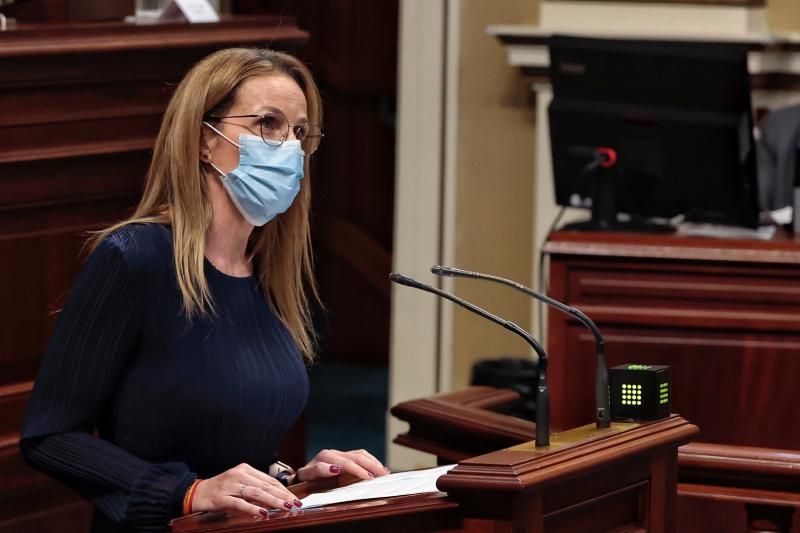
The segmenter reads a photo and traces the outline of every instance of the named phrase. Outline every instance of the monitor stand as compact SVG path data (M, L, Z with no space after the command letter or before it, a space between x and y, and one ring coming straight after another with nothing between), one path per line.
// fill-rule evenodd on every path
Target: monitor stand
M595 181L595 186L592 196L592 215L590 220L566 224L560 229L565 230L606 232L669 233L674 233L677 228L670 224L659 223L632 216L631 220L619 221L613 183L615 173L604 169L599 169L591 174Z
M621 221L615 220L611 222L604 220L593 219L570 223L564 225L559 229L569 231L621 232L646 233L664 234L673 233L678 230L674 225L653 222L642 219L633 219L626 221Z

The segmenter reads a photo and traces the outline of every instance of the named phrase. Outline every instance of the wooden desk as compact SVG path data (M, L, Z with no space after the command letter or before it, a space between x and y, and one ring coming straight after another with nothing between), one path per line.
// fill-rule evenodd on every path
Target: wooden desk
M270 520L242 517L217 517L204 515L179 519L173 523L173 531L184 533L295 530L331 531L476 532L494 531L507 533L646 531L658 533L675 531L675 510L677 467L677 448L697 433L697 427L674 415L668 419L646 424L615 424L608 430L597 430L592 426L553 435L550 448L541 450L527 443L464 460L437 481L437 488L448 493L354 503L309 510L300 514L280 513Z
M678 474L677 531L684 533L701 533L721 531L728 533L748 531L752 533L769 531L798 533L800 524L792 525L795 508L800 507L800 453L789 450L758 448L692 442L678 448ZM535 424L497 412L519 396L513 391L488 387L471 387L464 390L400 403L392 408L392 414L409 424L409 431L395 437L394 442L436 455L441 465L463 460L477 453L492 451L498 442L504 442L508 446L529 441L535 435Z
M584 311L596 322L605 335L609 366L625 363L658 363L672 366L673 408L700 426L699 441L722 445L705 454L682 453L682 474L691 484L682 486L681 510L685 531L701 531L716 527L741 527L745 522L756 531L765 505L774 531L788 531L794 508L798 506L796 477L790 483L794 488L786 493L784 481L758 473L762 465L780 465L782 458L797 461L800 448L800 425L793 422L800 412L800 396L796 392L800 367L800 240L780 229L771 241L695 238L667 235L556 232L543 248L550 257L550 295ZM549 312L548 345L553 426L568 427L591 420L594 403L594 341L584 328L561 313ZM707 467L734 466L740 472L704 473L699 480L686 461L705 456ZM759 447L749 456L746 447Z
M550 258L549 295L587 313L598 325L605 336L609 367L624 363L666 364L672 366L673 408L701 427L700 441L715 443L800 450L800 425L792 423L800 412L800 395L796 394L800 369L800 243L782 231L771 241L729 240L662 235L556 232L543 248ZM549 315L548 344L552 418L553 427L573 427L593 420L595 359L593 339L585 328L565 315L552 310Z

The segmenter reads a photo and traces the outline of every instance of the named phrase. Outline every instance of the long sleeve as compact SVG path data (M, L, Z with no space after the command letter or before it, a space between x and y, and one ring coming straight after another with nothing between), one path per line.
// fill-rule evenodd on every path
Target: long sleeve
M28 408L21 436L21 451L29 463L71 487L88 500L113 523L138 531L164 530L169 519L178 514L182 495L196 477L183 462L156 464L146 462L112 443L92 435L124 370L136 348L143 319L144 285L141 273L130 265L123 250L128 243L122 238L111 235L96 248L79 275L62 312L39 372Z

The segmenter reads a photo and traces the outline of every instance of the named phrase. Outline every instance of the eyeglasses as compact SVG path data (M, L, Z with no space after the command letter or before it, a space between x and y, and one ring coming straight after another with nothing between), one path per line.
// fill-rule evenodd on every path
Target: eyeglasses
M309 156L317 150L324 134L318 125L305 123L297 124L291 124L285 115L276 111L259 114L240 115L230 116L219 116L209 115L208 118L220 120L234 118L259 118L260 135L266 143L275 146L280 146L289 138L290 128L296 139L300 141L305 155Z

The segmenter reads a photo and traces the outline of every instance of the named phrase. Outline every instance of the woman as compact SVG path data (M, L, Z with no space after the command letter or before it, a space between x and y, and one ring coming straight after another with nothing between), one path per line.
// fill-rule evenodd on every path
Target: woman
M99 233L92 242L94 247L70 294L43 361L28 408L20 444L27 461L78 491L96 507L92 531L164 530L171 518L194 511L235 511L267 517L267 508L294 509L301 505L284 484L349 472L363 479L387 473L382 464L366 452L325 450L295 473L275 458L278 445L306 404L308 383L303 358L308 362L314 354L308 298L316 298L309 245L310 187L307 162L322 137L320 96L308 68L288 54L259 49L230 49L216 52L197 64L179 85L167 109L157 140L142 199L132 217Z

